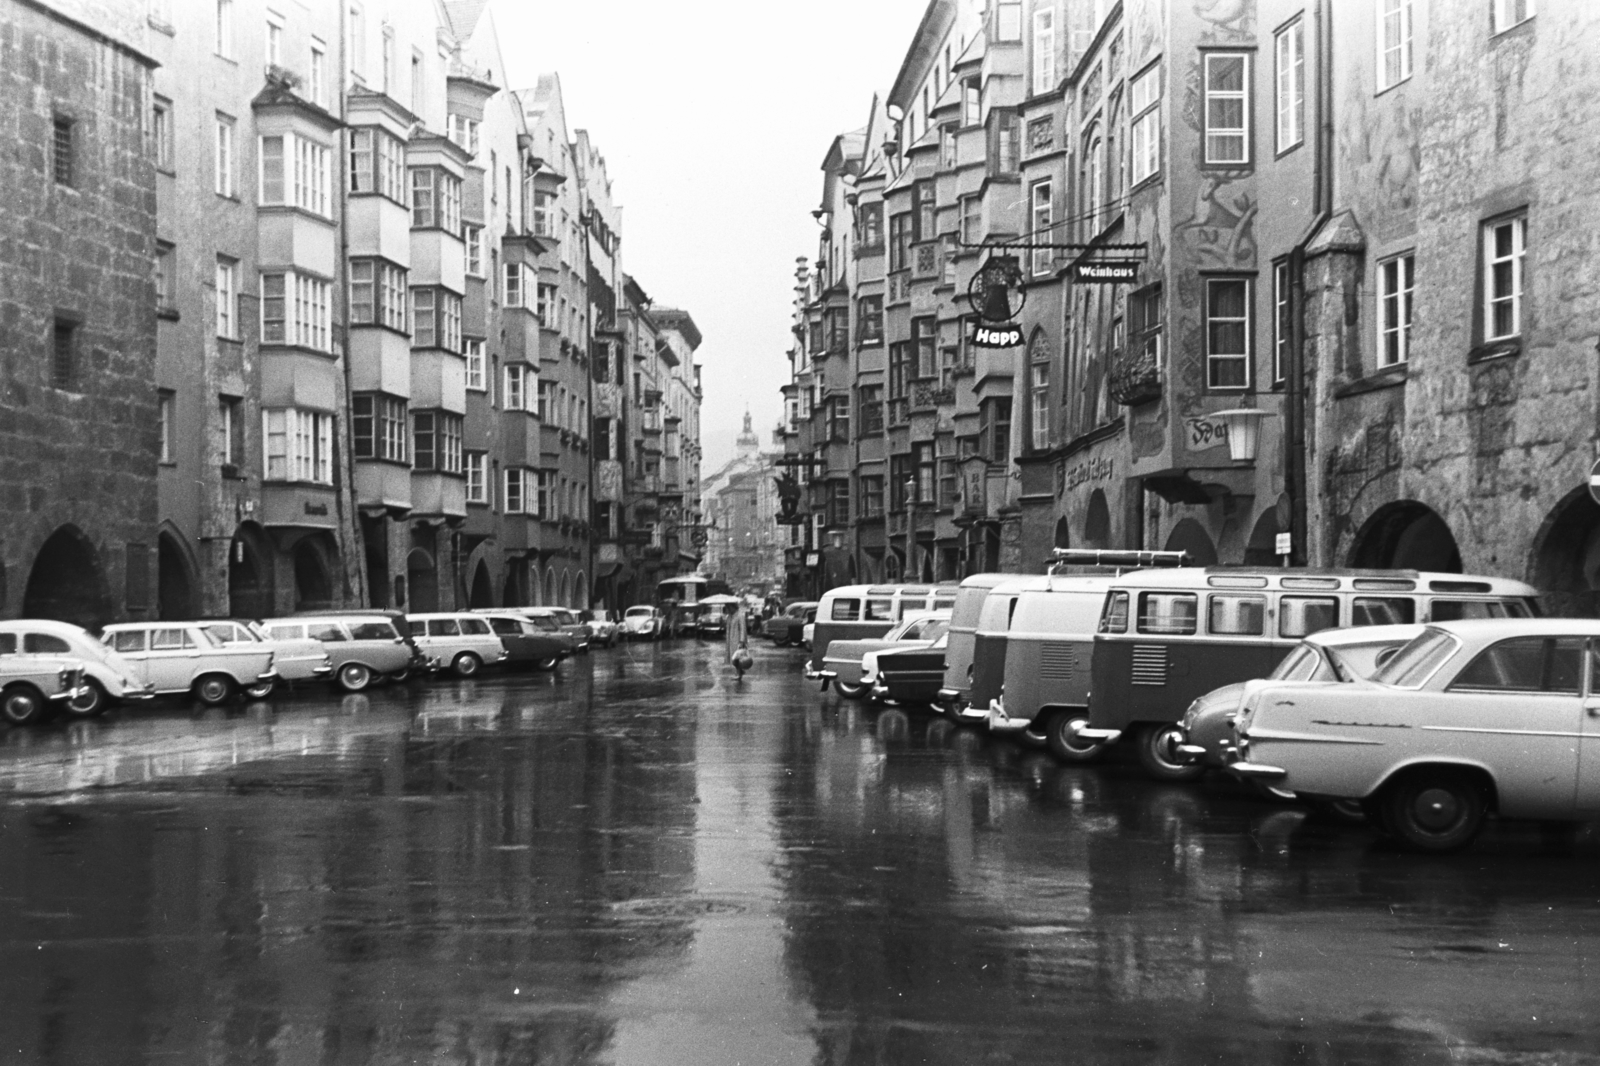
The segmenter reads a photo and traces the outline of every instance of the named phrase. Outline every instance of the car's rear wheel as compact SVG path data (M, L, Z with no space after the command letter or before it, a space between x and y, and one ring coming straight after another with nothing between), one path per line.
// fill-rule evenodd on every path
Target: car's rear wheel
M1043 731L1046 746L1052 755L1064 762L1071 763L1089 763L1097 760L1103 755L1106 745L1102 742L1079 739L1076 735L1077 727L1089 724L1088 712L1068 710L1050 713Z
M552 671L556 668L560 661L560 656L553 654L536 660L534 664L535 669L542 672L547 672Z
M858 683L851 683L835 680L834 687L841 697L853 700L860 699L866 691L866 686Z
M48 702L39 690L28 684L17 683L0 692L0 716L13 725L24 726L38 723L46 717L48 710Z
M452 663L452 670L458 677L467 678L474 676L482 669L482 661L476 655L470 652L462 652L456 656Z
M93 717L102 713L106 710L110 702L109 696L99 682L92 679L85 679L80 695L66 703L66 709L72 717L81 718Z
M1459 772L1439 770L1412 773L1387 789L1383 802L1386 826L1401 843L1415 850L1438 853L1457 851L1469 845L1482 829L1487 805L1480 783Z
M336 681L340 688L347 692L358 692L364 690L371 684L373 677L372 671L364 664L353 662L347 662L340 667L336 675Z
M262 700L268 698L274 690L275 682L266 682L251 686L245 689L245 693L247 697L253 700Z
M219 674L209 674L201 677L194 683L193 694L202 703L208 706L217 706L228 702L234 693L235 683L232 678Z
M1160 781L1182 782L1195 780L1203 775L1205 768L1201 763L1185 763L1178 760L1176 748L1184 739L1184 733L1177 723L1153 723L1140 728L1136 742L1139 761L1148 776Z

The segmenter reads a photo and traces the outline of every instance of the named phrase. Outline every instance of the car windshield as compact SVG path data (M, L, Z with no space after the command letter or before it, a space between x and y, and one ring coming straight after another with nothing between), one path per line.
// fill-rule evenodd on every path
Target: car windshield
M547 631L554 631L560 628L554 619L544 615L533 616L529 619L532 624L539 629Z
M645 607L634 607L628 609L625 616L628 617L648 617L651 613L653 608Z
M1322 658L1316 650L1303 643L1291 650L1268 677L1270 680L1291 681L1308 681L1314 678L1323 664Z
M1437 629L1429 629L1409 642L1373 675L1373 681L1404 688L1419 688L1460 646L1459 640L1450 634Z

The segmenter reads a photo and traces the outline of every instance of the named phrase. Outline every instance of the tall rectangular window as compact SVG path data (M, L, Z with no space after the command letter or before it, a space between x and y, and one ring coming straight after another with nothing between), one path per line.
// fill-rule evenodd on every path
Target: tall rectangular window
M417 228L429 228L437 225L439 216L437 208L435 182L437 172L431 168L415 167L410 170L411 187L412 227Z
M158 242L155 261L156 269L155 279L156 285L156 306L159 312L170 310L174 307L175 285L175 250L173 245L165 242Z
M1159 62L1132 79L1129 92L1131 179L1135 184L1157 173L1160 167L1161 153L1161 70Z
M219 396L218 410L221 433L221 465L235 469L244 463L245 455L243 404L242 398L231 396Z
M507 410L527 410L527 368L524 364L508 363L504 369L503 407Z
M466 476L466 502L470 504L487 504L487 454L481 451L469 451L464 454L464 468Z
M464 270L467 275L475 277L483 277L482 249L483 245L483 226L469 224L463 226L464 254Z
M937 318L929 316L913 319L911 325L914 356L914 374L917 379L933 379L938 375L937 354Z
M996 162L997 172L1001 174L1012 174L1018 172L1020 165L1020 119L1014 111L994 112L995 144L993 157Z
M995 21L994 25L995 39L1000 42L1019 42L1022 38L1022 3L1018 0L1000 0L993 7Z
M1034 94L1048 93L1054 89L1057 81L1056 72L1055 13L1052 8L1041 8L1034 11L1033 58L1033 81L1032 90Z
M858 345L865 347L881 346L883 342L883 301L881 296L862 297L858 304Z
M523 271L522 264L508 261L504 263L504 305L509 308L523 307Z
M859 422L859 433L863 436L881 434L884 423L883 400L883 387L879 385L864 385L859 390L860 417Z
M284 344L288 335L287 318L288 314L287 285L288 276L283 273L269 273L261 275L261 297L260 301L261 329L260 341L264 344Z
M1292 321L1289 265L1286 260L1274 264L1273 276L1274 322L1273 378L1275 384L1285 382L1292 340Z
M526 501L527 471L521 468L506 468L504 472L503 498L505 512L509 514L520 514L527 513Z
M164 463L173 463L173 452L172 443L174 423L174 412L175 394L170 390L163 389L158 391L159 462Z
M221 113L215 115L214 174L214 190L218 196L233 197L236 191L234 172L234 134L235 126L234 119Z
M57 115L53 120L52 133L52 169L55 184L71 187L74 183L75 175L74 140L74 124L71 119Z
M465 387L475 391L485 391L486 385L484 342L480 339L465 339L463 343L466 361L466 376Z
M1051 241L1052 222L1052 182L1048 179L1033 183L1030 189L1030 236L1033 243L1047 243ZM1050 248L1033 248L1031 252L1031 273L1036 276L1049 273L1052 267L1054 254Z
M326 71L326 46L320 39L312 38L308 63L308 97L313 104L323 108L327 108Z
M915 478L916 482L914 503L931 504L936 503L936 491L937 483L933 441L917 442L914 447Z
M1387 367L1408 361L1412 320L1414 285L1414 255L1406 254L1385 261L1379 265L1380 295L1380 328L1379 365Z
M285 194L284 151L284 137L279 135L261 137L259 143L260 175L258 196L262 204L283 204Z
M908 269L910 265L910 255L912 239L912 215L908 213L891 215L889 233L889 271L894 272Z
M431 288L418 288L412 290L411 298L412 308L412 335L413 347L422 348L436 347L438 341L438 319L436 313L436 299L439 291Z
M265 36L264 61L267 68L282 67L283 26L281 18L269 10L265 27Z
M1500 33L1532 18L1535 14L1535 0L1493 0L1493 33Z
M1378 0L1378 64L1379 90L1388 89L1411 77L1413 70L1413 0Z
M174 156L172 105L171 101L161 97L155 97L152 106L152 135L154 144L155 160L158 169L170 171L173 167Z
M234 7L233 0L216 0L214 34L215 32L215 53L222 58L233 58L233 45L234 29L233 25Z
M1206 283L1206 304L1207 384L1210 389L1243 389L1248 386L1250 322L1249 280L1245 278L1207 278Z
M1298 18L1278 32L1275 41L1276 67L1276 145L1278 153L1302 143L1303 139L1303 117L1305 80L1303 42L1304 19Z
M1487 224L1483 227L1484 267L1484 340L1489 341L1508 339L1522 333L1526 231L1526 216Z
M1033 451L1043 451L1049 448L1050 415L1049 400L1049 363L1036 363L1031 366L1030 391L1030 443Z
M238 297L237 282L237 261L219 255L217 259L215 284L216 296L216 336L228 339L238 339L237 304Z
M1208 164L1241 164L1249 162L1248 94L1248 60L1246 55L1238 53L1206 53L1204 57L1205 117L1205 140L1204 161Z
M58 318L54 320L52 351L51 382L54 387L65 390L73 389L76 384L76 369L77 323L66 319Z
M965 79L961 82L961 122L965 128L980 125L982 121L981 98L981 80L973 77Z
M1160 369L1163 364L1163 333L1164 321L1163 290L1159 284L1131 294L1128 299L1129 323L1132 341L1149 359L1153 367Z

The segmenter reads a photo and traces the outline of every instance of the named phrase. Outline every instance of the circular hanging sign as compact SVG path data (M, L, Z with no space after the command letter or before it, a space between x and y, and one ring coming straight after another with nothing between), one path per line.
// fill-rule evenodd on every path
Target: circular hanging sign
M1025 304L1026 295L1020 287L1024 278L1017 256L993 255L975 272L969 284L968 299L973 311L982 319L994 322L1008 322L1018 314Z
M1588 482L1588 489L1591 496L1597 503L1600 503L1600 460L1597 460L1591 467Z

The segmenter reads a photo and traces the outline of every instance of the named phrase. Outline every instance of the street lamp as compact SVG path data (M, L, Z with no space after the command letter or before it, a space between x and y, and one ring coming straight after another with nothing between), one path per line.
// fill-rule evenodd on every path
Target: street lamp
M914 540L915 533L914 526L914 504L917 482L914 477L908 477L904 484L905 489L906 519L906 563L902 575L903 582L913 580L910 576L913 564Z
M1216 412L1213 417L1222 421L1226 428L1230 457L1237 462L1253 461L1256 457L1259 442L1261 421L1271 413L1255 408L1240 408Z

